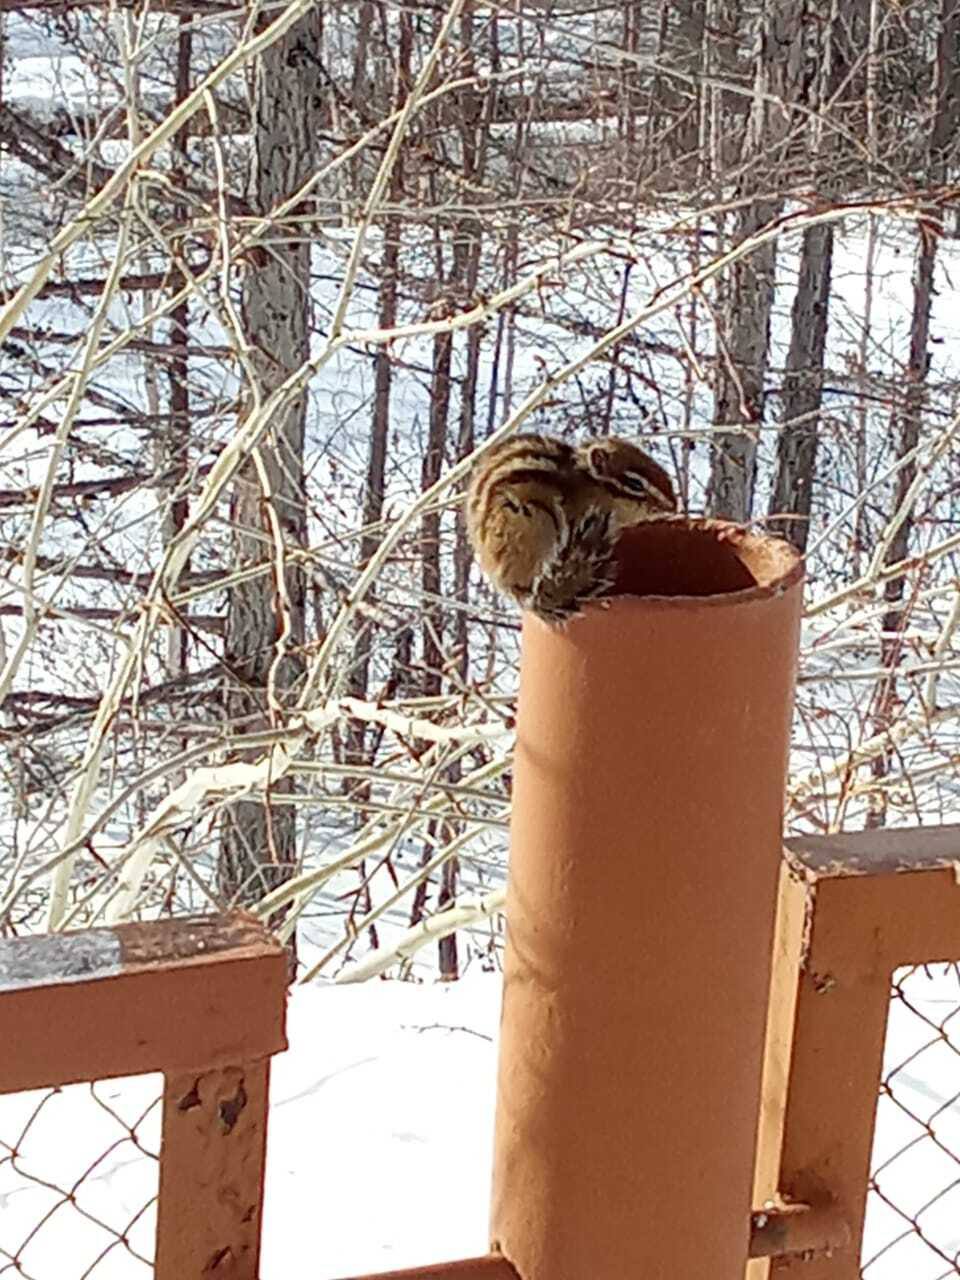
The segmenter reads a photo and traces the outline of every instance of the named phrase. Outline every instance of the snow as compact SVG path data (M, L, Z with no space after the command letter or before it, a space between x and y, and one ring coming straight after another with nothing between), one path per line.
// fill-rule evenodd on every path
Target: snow
M486 1252L496 1045L501 983L495 975L472 972L456 984L369 983L350 988L299 988L291 999L288 1032L292 1049L275 1060L271 1094L262 1280L280 1280L290 1274L290 1260L303 1254L297 1243L310 1230L311 1274L320 1280L472 1256ZM319 1233L310 1225L320 1218Z

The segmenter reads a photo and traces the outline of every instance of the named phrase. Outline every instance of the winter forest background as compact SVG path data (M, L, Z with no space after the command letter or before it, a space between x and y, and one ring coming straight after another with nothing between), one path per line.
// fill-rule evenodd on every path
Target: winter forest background
M7 935L248 903L298 945L301 978L495 966L506 843L519 618L477 576L457 512L474 450L518 427L578 438L611 432L639 438L671 470L689 510L754 521L807 549L809 580L787 824L797 831L957 820L960 502L958 332L960 8L956 0L624 0L259 3L189 0L131 6L2 2L0 109L0 638L0 930Z

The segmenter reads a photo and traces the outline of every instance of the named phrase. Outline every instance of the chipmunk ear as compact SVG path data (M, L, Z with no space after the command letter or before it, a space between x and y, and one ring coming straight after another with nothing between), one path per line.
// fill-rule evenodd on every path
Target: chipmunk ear
M667 472L638 446L626 441L586 444L581 451L581 457L587 469L594 477L667 511L675 512L677 504L672 483Z
M587 442L580 446L579 453L581 459L592 473L598 475L604 475L608 473L610 468L610 458L608 449L598 442Z

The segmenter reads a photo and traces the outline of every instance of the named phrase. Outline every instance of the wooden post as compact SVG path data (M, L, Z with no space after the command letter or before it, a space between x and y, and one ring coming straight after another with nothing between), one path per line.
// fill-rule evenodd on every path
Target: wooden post
M205 1280L222 1276L232 1280L258 1280L268 1097L269 1058L263 1058L238 1066L170 1076L165 1080L155 1280Z
M960 826L895 829L792 839L788 850L808 883L808 915L785 1111L780 1180L782 1195L820 1209L833 1207L850 1227L847 1244L804 1263L803 1280L858 1280L878 1095L881 1077L893 971L901 965L960 959L960 896L956 870L960 857ZM770 1278L794 1275L787 1258L772 1262Z

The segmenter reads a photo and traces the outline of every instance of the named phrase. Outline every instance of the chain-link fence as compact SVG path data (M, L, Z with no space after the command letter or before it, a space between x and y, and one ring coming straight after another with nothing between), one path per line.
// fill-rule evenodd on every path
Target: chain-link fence
M22 1280L135 1280L153 1275L159 1158L162 1076L146 1075L0 1096L0 1277Z
M907 967L895 972L877 1116L861 1265L862 1280L949 1280L960 1275L960 964Z

